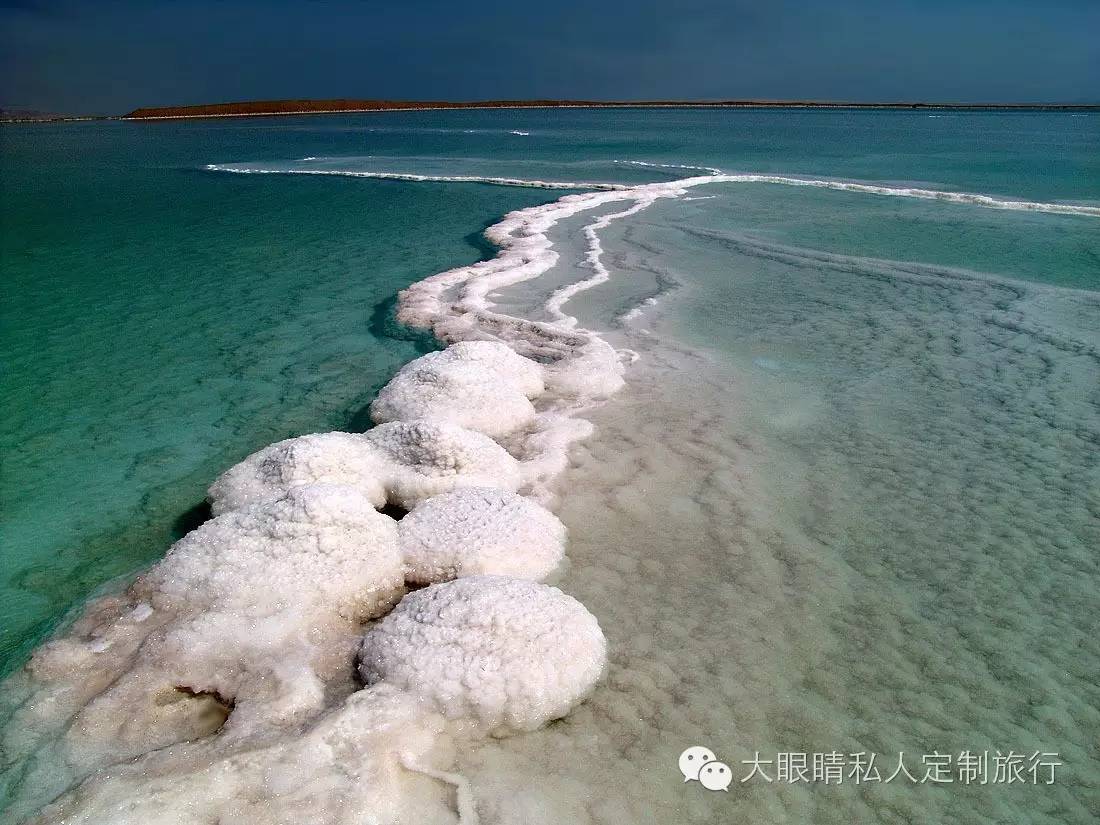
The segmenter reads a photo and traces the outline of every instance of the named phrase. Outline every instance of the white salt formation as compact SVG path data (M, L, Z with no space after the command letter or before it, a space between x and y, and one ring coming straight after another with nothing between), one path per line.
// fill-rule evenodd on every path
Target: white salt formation
M464 486L495 486L510 490L518 489L522 481L519 463L489 437L453 424L415 421L383 424L362 435L337 432L307 435L278 442L251 455L219 477L209 489L208 496L216 515L279 497L295 487L314 482L342 483L355 488L378 509L388 503L408 508L424 498Z
M383 459L382 469L388 502L409 509L421 500L458 488L480 486L492 486L511 491L518 489L523 480L520 463L488 437L452 424L421 422L382 423L362 437L374 447Z
M389 609L405 591L395 521L377 512L365 496L347 486L309 485L296 488L275 501L219 516L177 542L165 558L134 583L124 595L102 601L65 636L41 647L27 668L35 690L18 712L28 728L43 734L46 718L55 724L56 754L77 780L88 772L165 746L222 731L221 739L238 739L275 726L297 725L323 711L330 685L346 690L360 623ZM29 740L4 742L5 750L20 752L39 743Z
M30 825L197 825L201 823L238 823L250 825L348 825L352 823L381 822L403 825L453 824L454 789L439 779L449 776L441 771L453 758L440 716L427 713L410 694L383 687L350 695L347 700L306 728L228 748L218 737L155 752L132 763L119 765L93 777L47 807ZM459 807L466 825L477 821Z
M431 584L472 575L489 574L536 580L544 580L560 563L564 554L566 531L559 519L540 505L516 494L490 488L468 488L433 497L417 505L398 525L399 545L404 559L406 581L415 584Z
M604 671L607 660L605 639L595 618L579 602L555 588L525 580L494 576L472 576L414 591L364 637L360 657L360 674L369 686L380 682L401 687L432 702L447 718L472 720L485 731L496 734L533 730L567 714L588 695Z
M277 442L256 452L222 474L209 488L208 497L215 515L239 509L278 497L293 487L314 482L345 484L356 488L377 507L383 506L386 500L385 490L378 472L376 456L361 435L339 432L306 435Z
M257 716L278 723L301 720L324 707L324 685L339 674L346 664L347 637L362 621L386 612L405 591L394 520L377 512L368 499L351 487L319 484L293 488L281 499L214 519L178 541L169 554L133 587L153 609L176 614L174 625L144 643L143 652L150 674L193 692L218 696L236 703L226 731L251 726ZM116 685L84 715L98 718L102 701L116 701L138 718L141 700L156 700L146 678L129 678ZM157 727L142 719L141 727Z
M455 344L441 352L430 353L406 365L381 391L371 406L372 419L377 423L418 420L452 423L495 437L512 432L529 423L536 414L529 398L541 394L544 386L540 365L518 355L505 344L489 341L471 341Z
M541 366L530 359L520 356L506 344L498 341L475 340L456 343L439 352L431 353L410 363L410 365L429 361L436 364L457 363L476 365L500 379L509 383L528 397L536 397L544 391L544 380Z

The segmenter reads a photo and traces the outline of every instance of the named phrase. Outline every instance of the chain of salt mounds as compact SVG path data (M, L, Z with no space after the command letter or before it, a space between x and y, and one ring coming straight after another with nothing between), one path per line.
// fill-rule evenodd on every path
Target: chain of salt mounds
M312 823L342 822L356 811L384 820L418 821L418 805L440 802L402 789L419 775L457 786L457 812L467 824L477 819L471 790L463 779L436 766L452 758L446 744L457 738L530 731L567 714L585 699L606 669L606 642L595 618L575 599L543 583L563 559L566 531L558 518L532 499L518 494L563 465L565 443L586 431L561 415L539 414L530 400L543 394L546 368L498 342L470 340L410 362L381 392L371 407L377 426L364 435L339 432L308 435L270 445L224 473L208 491L214 518L186 536L123 593L93 601L67 633L41 647L14 683L22 699L4 749L32 764L23 784L38 790L41 798L23 800L28 812L71 788L32 821L133 823L203 821L233 815L255 823L307 816ZM400 522L379 511L388 506L409 510ZM519 461L494 438L525 457Z

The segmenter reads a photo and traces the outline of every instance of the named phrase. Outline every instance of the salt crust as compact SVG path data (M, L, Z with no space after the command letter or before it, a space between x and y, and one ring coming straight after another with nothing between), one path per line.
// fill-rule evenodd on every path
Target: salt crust
M552 513L529 499L504 491L491 488L466 488L430 498L415 507L399 524L399 546L404 559L406 581L415 584L430 584L476 574L494 574L541 581L558 566L564 556L566 528Z
M455 344L442 351L428 354L407 364L380 392L370 408L375 423L420 420L456 424L492 437L505 435L526 425L535 417L535 410L529 399L542 393L544 386L541 368L534 362L518 355L504 343L491 341L469 341Z
M408 509L423 499L463 486L494 486L514 491L523 482L519 462L488 437L450 423L417 421L384 423L364 434L336 432L306 435L278 442L251 455L219 477L207 492L215 515L279 497L293 487L317 481L355 486L377 508L389 503Z
M395 520L376 511L368 499L351 487L317 484L294 488L278 499L215 518L188 534L123 594L96 603L68 634L41 647L27 666L36 690L18 712L38 739L59 724L67 728L56 745L73 778L160 747L221 731L223 738L249 737L264 729L293 725L323 710L329 685L344 680L360 623L389 609L405 591ZM34 741L4 743L18 751Z
M566 715L589 694L607 666L606 642L595 618L577 601L556 588L525 580L496 576L472 576L418 590L406 596L396 608L365 635L360 656L360 673L368 685L384 682L422 697L449 718L473 720L490 734L535 730L549 721Z

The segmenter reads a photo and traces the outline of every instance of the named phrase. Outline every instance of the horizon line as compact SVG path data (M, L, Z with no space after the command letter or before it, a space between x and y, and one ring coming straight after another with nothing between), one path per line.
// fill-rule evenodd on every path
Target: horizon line
M146 120L196 119L227 117L262 117L319 114L343 114L376 112L498 108L502 109L541 108L813 108L896 109L1063 110L1100 110L1100 102L944 102L916 100L856 101L797 99L696 99L604 100L532 98L528 99L492 99L473 101L409 100L339 98L285 98L167 106L139 107L121 115L66 115L23 110L26 116L0 117L4 123L109 120L141 121Z

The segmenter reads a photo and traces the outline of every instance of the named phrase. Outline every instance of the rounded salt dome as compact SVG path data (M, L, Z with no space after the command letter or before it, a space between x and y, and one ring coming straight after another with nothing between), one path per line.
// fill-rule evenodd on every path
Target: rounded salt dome
M606 667L606 642L596 619L581 603L556 588L521 579L493 576L473 576L427 587L406 596L395 609L365 635L360 655L360 673L368 685L385 682L432 701L446 717L471 719L490 732L528 731L567 714L588 696Z
M379 393L371 406L372 419L377 423L419 420L449 422L494 437L505 435L527 425L535 416L535 410L529 399L543 392L542 368L536 363L519 355L503 343L488 341L459 342L442 351L430 353L405 365Z
M277 498L293 487L318 482L353 486L367 496L375 507L381 507L386 502L386 494L381 480L374 449L362 435L340 432L327 432L300 436L274 443L254 453L222 474L209 488L208 495L215 516Z
M372 446L385 463L387 497L390 502L409 509L421 500L458 488L476 486L491 486L511 490L517 489L522 481L519 462L500 446L484 435L452 424L436 422L412 421L381 424L370 431L362 438Z
M417 505L398 525L399 543L404 560L406 581L417 584L436 583L473 575L486 574L541 580L558 566L564 554L566 531L559 519L540 505L517 494L494 488L465 488L433 497Z
M372 419L377 423L397 421L428 420L452 423L494 437L506 435L528 424L536 416L535 408L525 394L512 383L476 363L453 361L448 363L422 366L411 365L397 374L379 393L371 406Z
M152 590L146 597L157 607L175 606L182 610L226 611L244 617L268 616L284 611L317 614L331 614L360 619L373 616L392 605L404 588L395 521L375 510L371 501L357 489L344 485L317 483L293 487L279 498L217 516L181 538L141 580L141 585Z
M453 344L440 353L434 353L417 360L422 363L431 360L444 361L448 360L476 364L510 383L527 396L533 397L543 393L544 383L541 366L534 361L519 355L506 344L495 341L465 341Z

